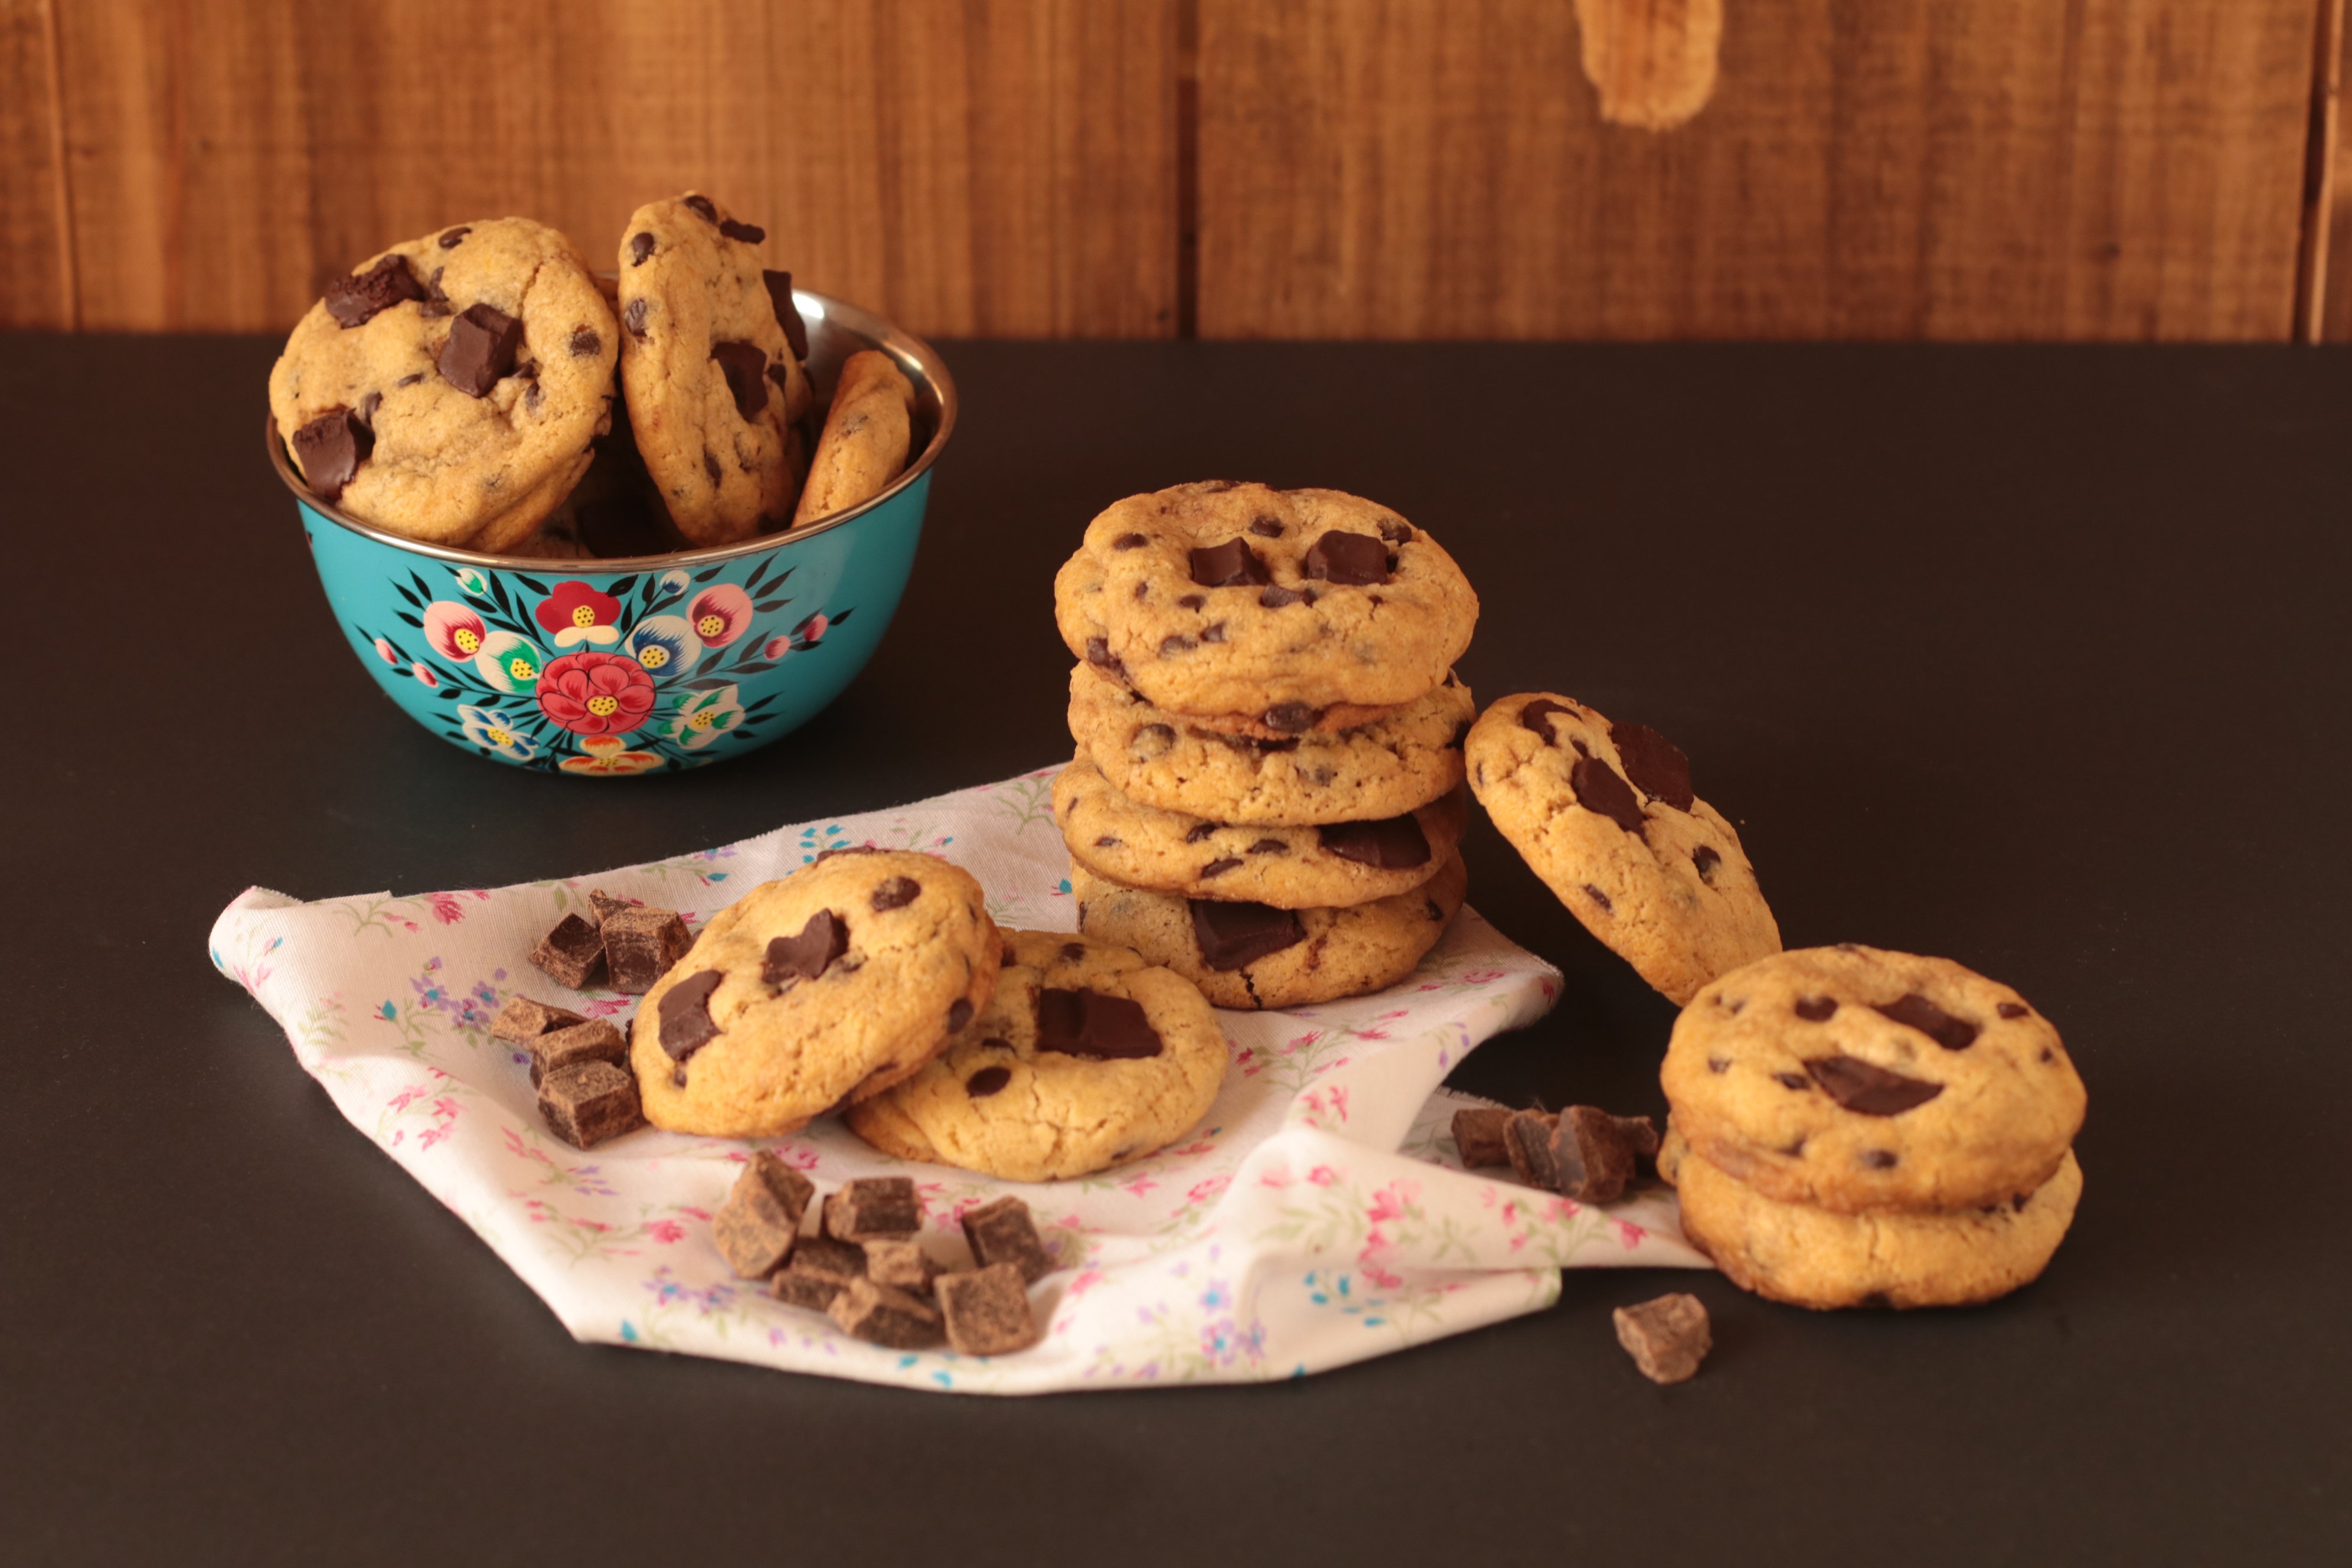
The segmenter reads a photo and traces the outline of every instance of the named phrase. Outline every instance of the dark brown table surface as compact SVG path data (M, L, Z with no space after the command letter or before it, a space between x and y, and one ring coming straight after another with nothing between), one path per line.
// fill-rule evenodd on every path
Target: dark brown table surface
M0 1103L0 1557L28 1562L773 1561L803 1563L1679 1562L2352 1562L2352 1249L2340 1197L2352 1086L2346 911L2352 356L2279 350L949 345L966 421L940 468L924 551L890 639L835 707L781 744L702 773L606 785L496 768L426 735L375 693L332 625L253 426L274 343L247 339L0 339L7 573L7 1092ZM1751 1300L1711 1275L1572 1271L1555 1310L1292 1384L995 1400L926 1395L573 1343L515 1276L332 1109L264 1015L205 961L209 921L248 883L308 896L501 883L649 858L1002 776L1066 753L1049 579L1093 512L1121 494L1209 475L1357 489L1437 531L1480 588L1486 612L1463 672L1484 698L1547 686L1660 728L1692 754L1701 791L1738 822L1791 946L1850 939L1952 956L2017 985L2060 1026L2091 1089L2080 1218L2043 1280L1991 1308L1819 1316ZM1454 1081L1496 1097L1662 1110L1654 1073L1674 1011L1590 939L1483 824L1469 844L1473 901L1569 977L1550 1018L1483 1047ZM1715 1313L1718 1349L1695 1383L1658 1390L1615 1347L1609 1308L1689 1286Z

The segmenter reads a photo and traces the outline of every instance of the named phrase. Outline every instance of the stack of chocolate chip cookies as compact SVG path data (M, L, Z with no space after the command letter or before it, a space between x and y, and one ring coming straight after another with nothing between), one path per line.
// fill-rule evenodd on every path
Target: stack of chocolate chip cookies
M1075 656L1068 720L1078 751L1055 786L1055 813L1069 849L1081 931L1187 976L1218 1006L1278 1009L1380 990L1411 973L1462 904L1467 884L1457 848L1468 817L1461 746L1475 710L1452 668L1475 630L1478 600L1455 563L1429 535L1383 507L1343 492L1210 481L1128 498L1100 514L1056 579L1057 625Z

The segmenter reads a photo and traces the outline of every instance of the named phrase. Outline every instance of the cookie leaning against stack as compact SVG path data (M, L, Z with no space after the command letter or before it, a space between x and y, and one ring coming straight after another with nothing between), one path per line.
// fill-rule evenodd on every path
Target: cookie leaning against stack
M1660 1170L1678 1185L1685 1232L1738 1285L1770 1298L1809 1307L1948 1305L1990 1300L2037 1278L2068 1229L2083 1183L2070 1145L2084 1119L2085 1091L2053 1028L2010 989L1950 962L1850 945L1785 952L1743 967L1702 988L1676 1022L1661 1075L1673 1116Z
M1478 601L1456 564L1429 535L1378 504L1341 492L1211 481L1128 498L1100 514L1056 579L1056 622L1075 656L1069 719L1078 754L1055 784L1055 817L1070 852L1082 931L1129 947L1192 980L1218 1005L1279 1008L1380 990L1412 972L1463 900L1458 844L1466 823L1460 746L1473 703L1451 670L1475 629Z

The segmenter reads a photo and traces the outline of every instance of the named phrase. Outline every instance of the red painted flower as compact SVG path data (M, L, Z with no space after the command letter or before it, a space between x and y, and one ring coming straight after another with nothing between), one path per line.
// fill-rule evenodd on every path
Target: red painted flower
M533 612L537 622L551 635L558 647L582 643L608 644L617 640L620 633L614 625L620 611L619 600L575 579L557 583L549 595Z
M753 615L753 605L748 595L740 587L722 583L713 585L696 597L685 616L698 639L709 648L728 646L741 635Z
M585 735L623 734L640 726L653 707L656 698L651 679L635 659L607 654L583 652L558 658L547 665L534 690L539 703L545 714L563 728Z

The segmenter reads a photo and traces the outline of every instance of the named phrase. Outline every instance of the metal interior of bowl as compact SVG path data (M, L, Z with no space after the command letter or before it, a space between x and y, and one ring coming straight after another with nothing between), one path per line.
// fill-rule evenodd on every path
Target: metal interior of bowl
M889 353L915 388L909 444L916 456L889 487L860 505L790 532L768 533L722 546L652 556L598 558L591 570L624 570L716 562L793 543L845 524L887 501L929 468L950 436L957 417L957 393L946 366L929 344L857 306L810 290L795 289L794 299L807 326L810 343L807 368L814 386L828 403L843 361L859 349L877 348ZM448 561L509 570L544 571L549 563L539 558L487 554L410 539L353 518L311 493L294 468L270 415L265 413L265 441L277 473L305 505L350 531L403 551Z

